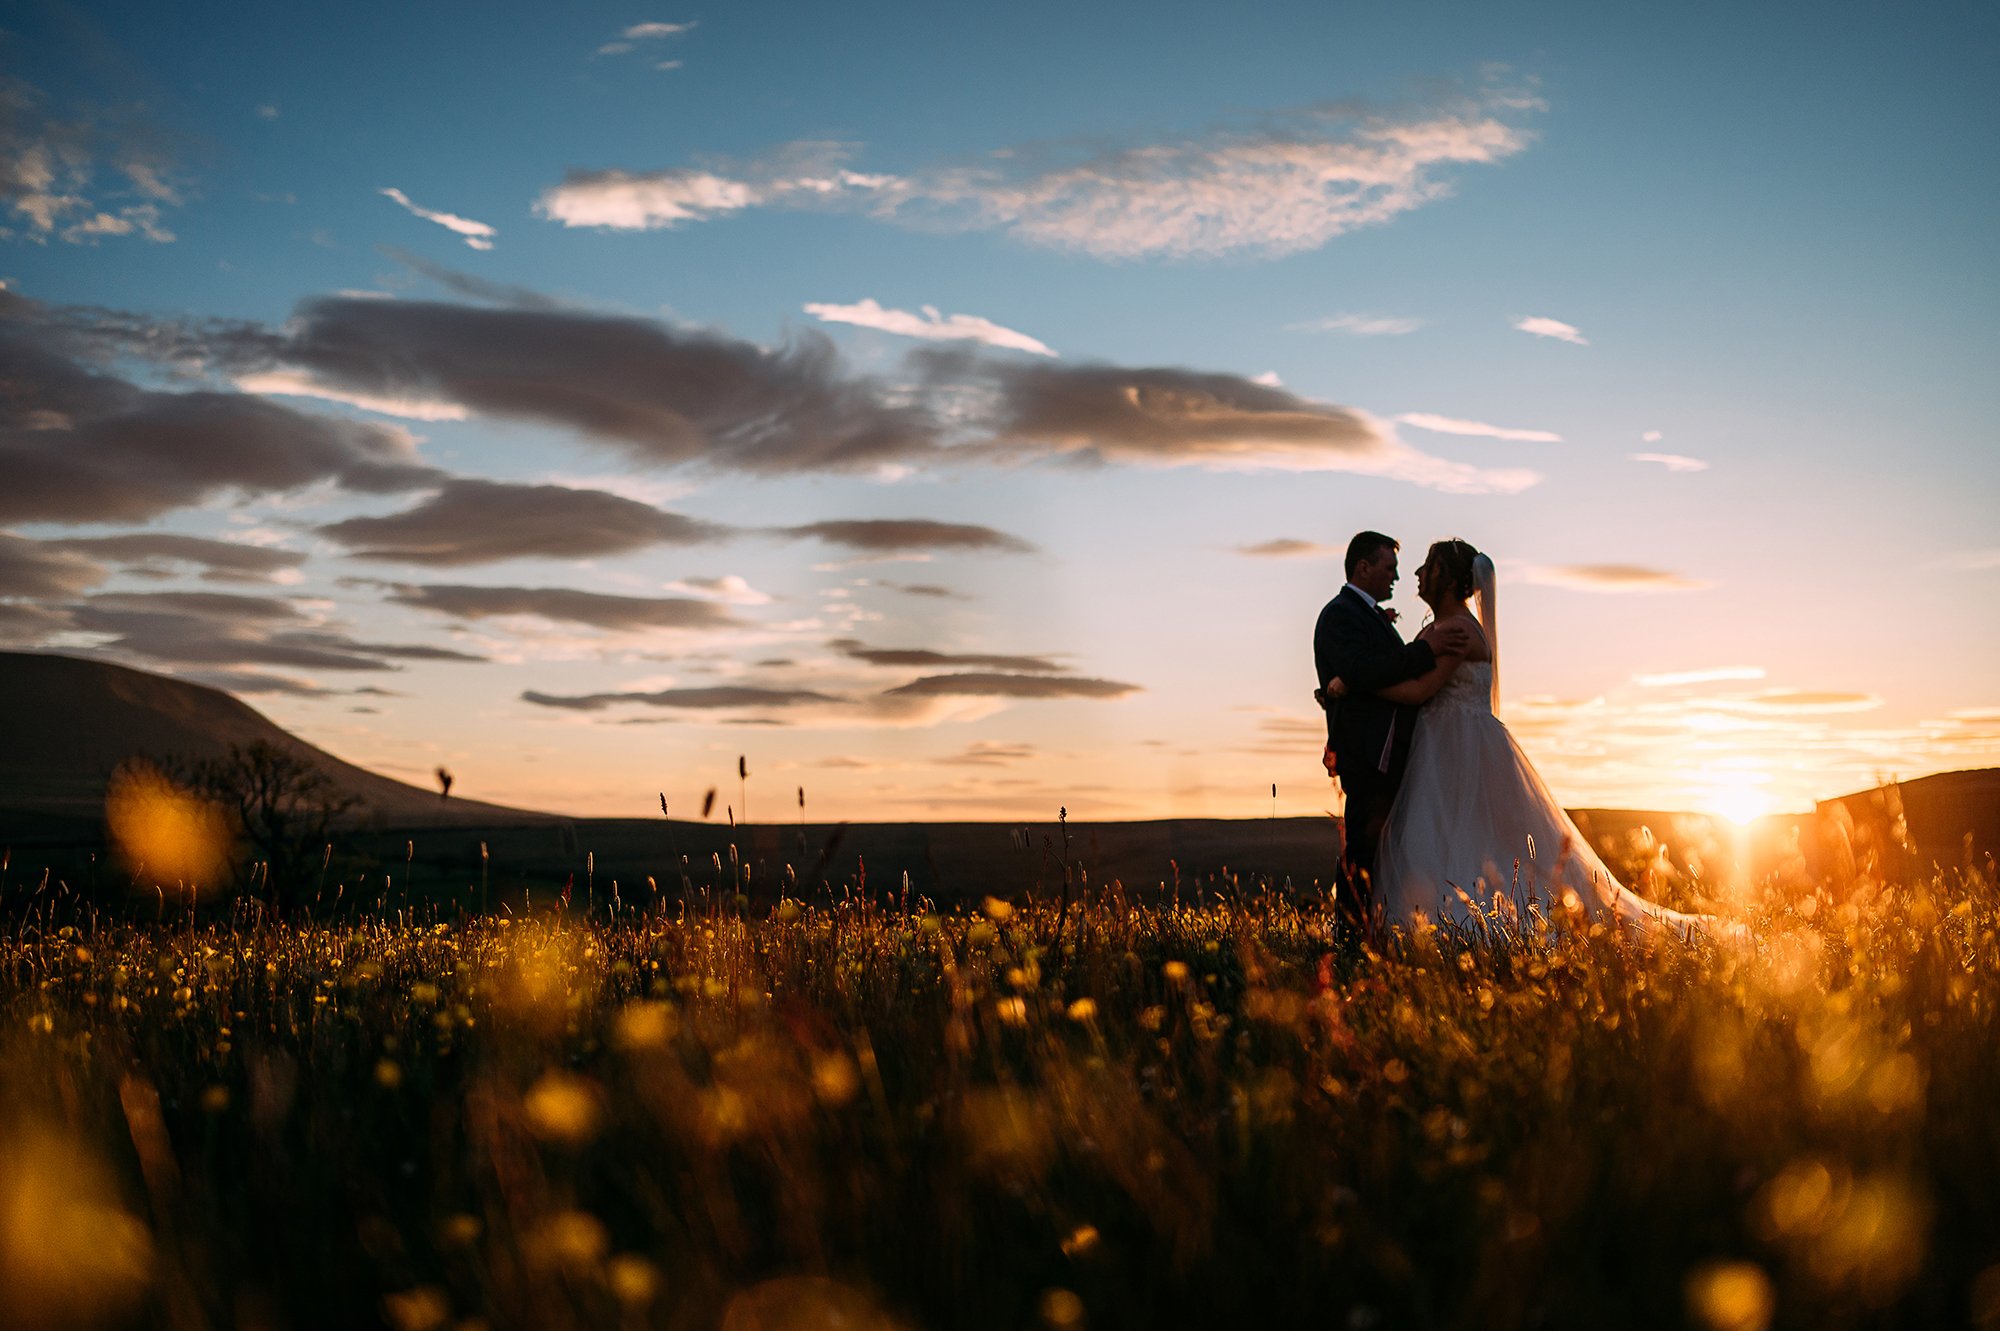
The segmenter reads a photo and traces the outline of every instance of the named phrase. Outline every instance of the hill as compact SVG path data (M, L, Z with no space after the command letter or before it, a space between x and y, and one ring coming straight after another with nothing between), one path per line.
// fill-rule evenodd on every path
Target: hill
M306 760L357 801L356 821L365 826L508 825L550 821L548 815L461 799L442 800L438 793L389 778L344 761L300 739L224 691L102 661L51 654L0 651L0 836L15 844L76 839L101 825L108 779L121 762L136 756L168 764L224 757L234 747L262 741Z
M0 654L0 846L71 848L59 861L80 863L101 842L105 788L117 764L136 755L170 763L221 757L233 747L261 741L302 757L358 802L349 840L382 863L403 860L402 880L449 890L486 876L518 885L678 879L684 861L697 882L709 881L700 866L727 860L734 844L764 891L784 881L788 865L800 878L850 880L864 867L870 884L944 896L1059 890L1065 858L1092 883L1220 885L1232 874L1245 884L1261 877L1303 885L1328 878L1340 833L1326 818L1162 820L1070 825L1067 856L1061 829L1050 823L761 824L744 827L647 819L577 819L451 798L360 768L297 738L225 692L101 661L48 654ZM1703 814L1601 810L1574 810L1581 829L1615 867L1630 864L1656 844L1666 844L1676 865L1712 876L1761 875L1802 854L1815 870L1869 846L1905 848L1920 863L1959 864L1969 835L1976 854L2000 851L2000 769L1943 774L1823 802L1815 813L1769 817L1744 830ZM35 856L15 856L16 878Z

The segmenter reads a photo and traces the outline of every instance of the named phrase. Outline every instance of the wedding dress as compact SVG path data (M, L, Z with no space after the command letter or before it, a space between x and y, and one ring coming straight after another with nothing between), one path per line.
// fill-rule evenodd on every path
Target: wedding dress
M1548 789L1492 707L1493 663L1466 661L1420 711L1403 781L1389 815L1377 860L1377 893L1389 927L1410 927L1420 916L1432 923L1474 924L1475 913L1527 922L1530 910L1551 916L1567 892L1574 892L1591 918L1619 919L1644 931L1664 929L1682 936L1716 934L1714 917L1679 913L1638 897L1617 881Z

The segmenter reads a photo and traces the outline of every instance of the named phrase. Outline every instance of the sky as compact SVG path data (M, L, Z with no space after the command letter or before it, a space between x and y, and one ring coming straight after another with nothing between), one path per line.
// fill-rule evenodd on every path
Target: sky
M93 655L222 687L339 756L424 784L444 765L459 795L583 815L691 814L718 787L717 816L905 821L1301 816L1339 807L1320 765L1309 638L1357 529L1402 541L1401 627L1422 624L1413 574L1431 540L1461 536L1496 561L1502 718L1567 804L1753 815L1916 775L2000 763L2000 541L1991 518L2000 489L2000 280L1990 223L2000 196L2000 16L1989 6L1265 4L1230 13L1185 5L14 5L0 55L0 646Z

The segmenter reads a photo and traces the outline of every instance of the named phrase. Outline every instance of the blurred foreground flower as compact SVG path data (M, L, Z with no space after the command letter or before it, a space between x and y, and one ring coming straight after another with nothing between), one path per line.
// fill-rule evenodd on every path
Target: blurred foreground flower
M847 1331L898 1331L902 1324L883 1311L869 1296L857 1289L823 1277L788 1277L771 1280L743 1291L732 1298L722 1318L722 1331L809 1331L837 1327Z
M61 1326L97 1326L120 1320L139 1304L151 1282L154 1254L149 1229L121 1205L102 1166L70 1141L45 1131L29 1130L0 1146L0 1325L20 1329Z
M132 873L150 886L216 887L226 870L232 837L228 814L219 806L179 786L148 762L127 762L114 773L107 794L106 820L110 838Z

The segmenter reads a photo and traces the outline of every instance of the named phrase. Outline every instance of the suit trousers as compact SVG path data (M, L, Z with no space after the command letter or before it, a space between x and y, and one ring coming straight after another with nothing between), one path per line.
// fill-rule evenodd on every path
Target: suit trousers
M1337 876L1336 916L1340 930L1364 937L1371 932L1377 897L1374 884L1377 854L1396 791L1395 785L1386 774L1367 772L1341 778L1345 801L1342 854Z

